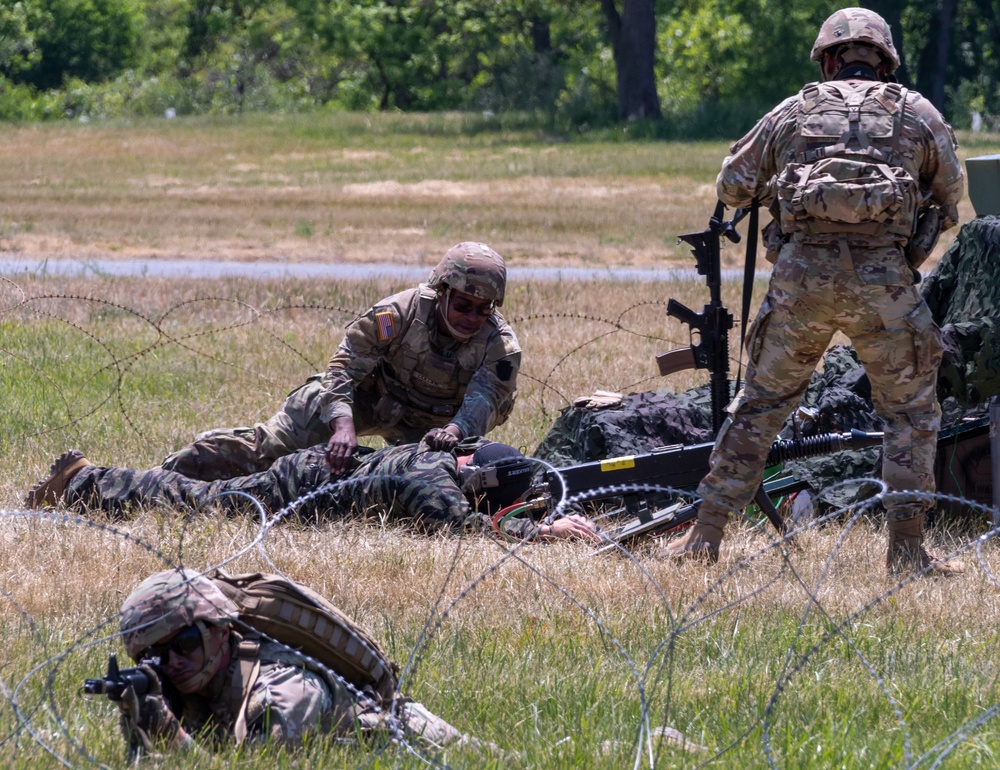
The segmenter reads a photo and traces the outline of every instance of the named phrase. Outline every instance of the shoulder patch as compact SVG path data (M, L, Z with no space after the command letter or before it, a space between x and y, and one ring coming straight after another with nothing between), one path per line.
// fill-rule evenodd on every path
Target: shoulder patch
M389 310L385 310L376 312L375 317L378 329L379 340L383 342L393 339L396 335L396 330L393 313Z
M496 373L499 380L503 382L509 381L513 373L513 365L509 360L501 359L496 363Z

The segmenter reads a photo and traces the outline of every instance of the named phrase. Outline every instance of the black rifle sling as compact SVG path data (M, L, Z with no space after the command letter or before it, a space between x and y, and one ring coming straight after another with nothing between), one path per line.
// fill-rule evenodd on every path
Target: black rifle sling
M740 344L734 394L739 392L741 385L742 364L748 320L752 299L758 239L759 213L759 201L755 198L750 206L743 285Z

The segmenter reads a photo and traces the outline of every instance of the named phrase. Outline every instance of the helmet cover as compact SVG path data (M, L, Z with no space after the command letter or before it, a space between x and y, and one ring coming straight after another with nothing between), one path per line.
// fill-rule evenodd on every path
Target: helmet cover
M887 22L876 12L864 8L852 7L836 11L822 25L811 52L811 60L821 62L825 51L830 48L850 43L873 46L881 52L887 64L887 73L891 74L899 67L900 61L893 42L891 30Z
M139 660L146 649L200 620L216 626L227 625L239 617L239 608L207 577L191 569L172 569L152 575L135 588L122 605L120 627L126 649L132 660Z
M506 266L502 257L487 245L475 242L462 242L450 248L432 271L427 283L434 288L445 285L480 299L489 300L499 306L503 304L506 280Z

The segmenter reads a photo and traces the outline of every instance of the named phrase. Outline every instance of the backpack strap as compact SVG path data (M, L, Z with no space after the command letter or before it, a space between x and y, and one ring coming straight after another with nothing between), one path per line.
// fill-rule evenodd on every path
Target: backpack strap
M237 665L232 677L231 686L232 702L240 702L234 726L234 736L238 747L245 741L248 733L247 712L251 693L259 675L261 665L260 656L260 643L258 639L250 638L242 638L237 645L235 653L237 660Z
M312 667L311 659L318 664L317 671L326 676L326 668L361 691L370 686L381 702L391 702L396 692L398 667L383 651L370 634L322 596L304 586L279 575L261 574L231 575L220 568L212 580L226 596L234 601L240 609L239 622L261 638L273 639L301 653L306 667Z
M820 83L808 83L800 92L797 117L797 153L796 162L809 163L834 155L845 153L868 156L877 162L896 167L896 148L906 102L906 89L896 83L877 83L865 88L853 87L842 81L830 81L826 84L839 93L848 112L848 126L837 142L810 150L804 144L802 128L805 114L820 101ZM893 131L890 150L873 147L860 122L862 104L874 90L874 97L886 111L893 114Z

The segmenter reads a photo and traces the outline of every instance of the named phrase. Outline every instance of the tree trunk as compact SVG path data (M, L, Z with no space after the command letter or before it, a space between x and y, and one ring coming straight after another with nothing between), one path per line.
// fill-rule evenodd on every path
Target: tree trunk
M616 68L619 118L624 120L645 119L660 119L662 115L656 88L654 68L655 40L655 0L622 0L623 10L619 13L615 0L600 0L608 23Z
M889 25L892 31L894 44L901 63L896 75L899 82L905 86L910 86L910 76L904 54L902 27L902 13L904 0L870 0L864 5L883 17Z
M947 81L948 63L957 4L957 0L941 0L939 21L937 29L937 47L935 67L931 77L930 101L942 112L945 108L945 88Z
M945 89L947 81L947 66L950 53L952 33L956 11L956 0L939 0L937 16L931 17L935 27L930 33L924 49L920 52L918 78L916 84L922 94L927 98L940 110L944 111Z

